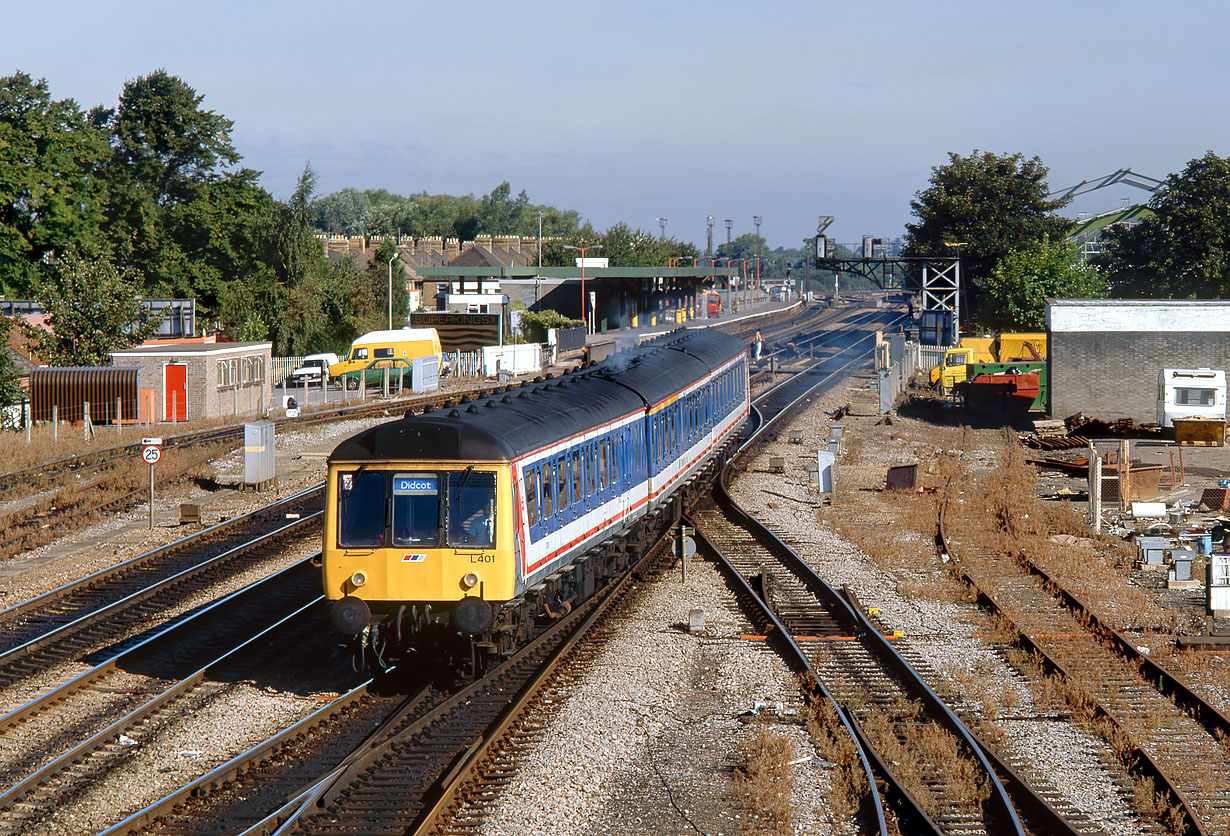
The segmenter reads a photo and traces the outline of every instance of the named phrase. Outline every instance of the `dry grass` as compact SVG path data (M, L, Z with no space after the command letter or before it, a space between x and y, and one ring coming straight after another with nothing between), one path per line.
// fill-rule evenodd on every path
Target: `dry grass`
M810 737L823 757L834 765L831 773L831 785L826 801L826 806L835 821L849 822L860 808L868 791L867 781L855 742L847 731L836 709L830 701L812 689L808 689L810 694L807 727Z
M35 548L89 524L98 516L97 507L133 493L137 502L147 495L149 483L149 466L134 456L119 463L101 479L89 484L59 490L49 499L0 517L0 531L5 532L5 538L26 532L21 541L21 548ZM196 478L202 479L214 476L213 468L201 459L206 456L216 455L216 445L208 445L213 452L203 453L201 449L183 450L172 448L165 451L155 476L170 477L172 482ZM54 526L46 524L48 520L55 520Z
M734 772L736 790L753 816L749 832L789 833L794 814L790 803L794 785L789 764L796 750L793 740L782 732L760 727L751 742L745 745L741 753L743 765Z

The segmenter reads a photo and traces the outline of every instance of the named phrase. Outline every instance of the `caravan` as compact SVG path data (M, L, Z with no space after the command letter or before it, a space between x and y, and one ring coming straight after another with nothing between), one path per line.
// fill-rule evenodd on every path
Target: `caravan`
M1202 368L1198 369L1164 369L1160 372L1157 413L1159 425L1166 428L1174 427L1174 419L1197 418L1218 421L1226 420L1226 378L1224 370Z

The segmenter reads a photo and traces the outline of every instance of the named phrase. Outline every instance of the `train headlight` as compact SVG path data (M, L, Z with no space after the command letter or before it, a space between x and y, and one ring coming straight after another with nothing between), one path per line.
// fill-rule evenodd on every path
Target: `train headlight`
M479 578L477 574L473 572L465 574L461 581L464 588L469 589L474 588L479 582Z
M365 585L367 581L366 573L361 571L355 571L352 575L350 579L352 585L357 589Z

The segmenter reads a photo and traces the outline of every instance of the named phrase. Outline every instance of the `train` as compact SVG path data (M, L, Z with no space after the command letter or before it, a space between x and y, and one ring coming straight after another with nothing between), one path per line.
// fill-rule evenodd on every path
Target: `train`
M446 632L492 654L508 654L546 622L558 617L623 568L627 541L638 529L638 522L678 513L678 493L702 469L715 465L750 414L747 351L741 340L708 328L677 331L572 372L498 389L494 393L367 429L341 442L328 458L322 553L323 584L333 623L365 667L388 668L414 650L427 632Z

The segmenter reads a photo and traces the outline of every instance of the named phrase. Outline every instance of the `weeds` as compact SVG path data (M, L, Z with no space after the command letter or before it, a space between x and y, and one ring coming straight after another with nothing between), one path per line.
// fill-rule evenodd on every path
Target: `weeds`
M734 774L736 789L756 818L769 832L789 833L794 814L790 802L794 786L789 763L796 749L794 742L789 736L779 731L760 728L751 742L745 745L742 752L743 765Z

